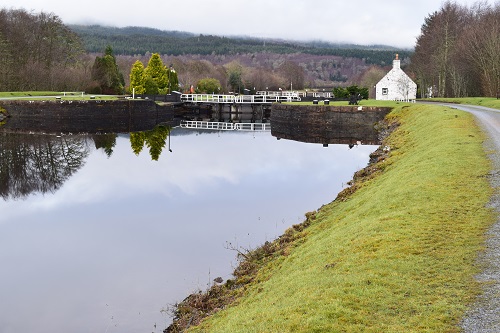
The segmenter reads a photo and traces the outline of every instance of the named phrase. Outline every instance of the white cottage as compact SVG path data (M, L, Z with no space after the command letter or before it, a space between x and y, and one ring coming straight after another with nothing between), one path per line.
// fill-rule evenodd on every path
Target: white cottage
M400 67L400 61L396 53L396 57L393 61L393 67L376 85L376 100L407 101L405 102L416 100L417 85L411 79Z

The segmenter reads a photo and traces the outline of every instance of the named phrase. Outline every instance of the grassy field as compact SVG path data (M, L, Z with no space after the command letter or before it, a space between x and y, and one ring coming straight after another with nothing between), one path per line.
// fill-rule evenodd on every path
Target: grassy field
M63 96L64 94L63 92L45 91L27 91L23 92L0 92L0 98L13 97L27 97L34 96L32 97L43 96ZM71 93L73 94L77 94L81 95L81 93Z
M0 92L0 98L15 99L27 99L27 98L35 100L51 100L55 99L68 100L87 100L92 99L113 100L118 98L116 96L94 95L83 94L83 96L81 92L65 92L43 91L28 91L24 92Z
M455 332L459 331L459 322L468 304L472 302L479 289L474 277L480 268L475 265L475 260L484 243L484 232L494 221L494 212L485 206L493 192L487 180L490 164L482 147L483 135L477 127L471 115L454 109L416 104L407 105L401 104L387 117L400 125L383 144L390 152L389 157L378 162L375 173L369 174L355 182L356 191L321 208L317 213L314 221L282 256L273 259L260 270L257 277L237 303L215 314L189 332Z

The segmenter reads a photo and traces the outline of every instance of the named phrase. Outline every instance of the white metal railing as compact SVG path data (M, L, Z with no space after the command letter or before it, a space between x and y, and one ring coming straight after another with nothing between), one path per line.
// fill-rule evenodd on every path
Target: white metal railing
M270 131L272 126L268 123L240 123L220 122L198 121L181 121L180 127L184 128L195 129L220 130L229 130L252 131Z
M181 101L185 102L200 103L226 103L249 104L269 103L278 102L296 102L301 100L298 95L276 96L278 95L227 95L205 94L181 94Z
M258 91L257 90L256 95L278 96L297 96L300 98L306 97L323 98L333 98L333 96L332 92L324 91L310 91L306 92L302 91Z
M256 91L256 95L278 96L293 96L297 97L305 96L305 93L297 91Z

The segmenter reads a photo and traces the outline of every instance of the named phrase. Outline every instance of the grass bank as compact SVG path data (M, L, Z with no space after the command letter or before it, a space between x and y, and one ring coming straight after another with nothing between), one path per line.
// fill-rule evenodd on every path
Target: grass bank
M489 97L471 97L469 98L441 98L421 99L421 101L451 103L476 105L493 108L500 109L500 99L493 98ZM359 101L359 106L394 106L395 102L389 101L383 101L370 99L368 100L363 100ZM330 101L328 105L342 105L346 106L349 105L347 101ZM311 105L313 102L293 102L293 104ZM405 105L410 103L396 102L396 104ZM319 100L319 105L324 105L324 101Z
M492 191L487 180L490 164L482 148L483 135L477 127L471 115L454 109L423 105L400 105L388 117L391 122L399 122L399 126L384 143L390 153L375 164L370 173L360 171L353 187L356 191L346 190L333 202L321 208L306 229L298 229L300 236L295 236L289 246L262 267L236 303L217 313L188 332L459 332L458 324L467 306L474 298L479 289L473 277L480 269L475 263L478 252L482 249L485 231L494 221L494 212L486 207Z
M373 106L388 107L392 107L400 105L411 105L412 103L401 102L387 101L383 101L370 99L368 100L361 100L358 105L354 105L353 107L360 106ZM329 101L328 105L341 106L349 106L349 101ZM284 104L303 105L313 105L313 102L309 101L302 101L300 102L283 102ZM319 100L317 105L325 105L323 100Z
M476 105L493 108L500 109L500 99L493 98L489 97L471 97L467 98L441 98L423 99L424 101L437 102L464 104Z

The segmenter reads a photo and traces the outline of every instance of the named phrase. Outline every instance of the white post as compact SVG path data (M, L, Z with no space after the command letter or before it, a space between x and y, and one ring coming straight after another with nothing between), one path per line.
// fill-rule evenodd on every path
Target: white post
M133 88L133 97L131 98L135 99L135 88Z

